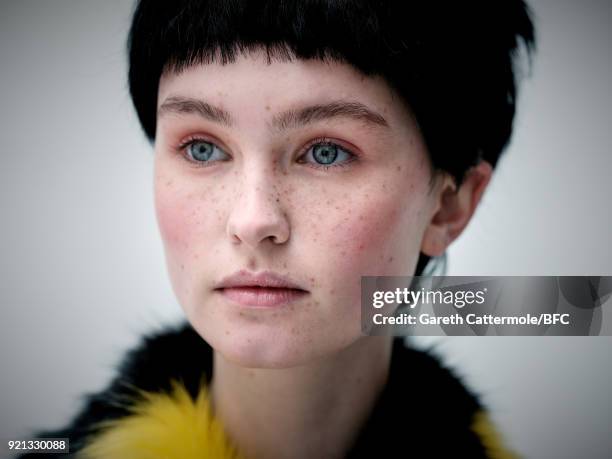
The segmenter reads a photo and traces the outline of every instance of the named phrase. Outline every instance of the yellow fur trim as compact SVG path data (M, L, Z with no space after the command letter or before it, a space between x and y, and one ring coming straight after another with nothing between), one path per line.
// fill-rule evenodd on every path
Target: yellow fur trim
M518 455L506 448L503 444L502 438L487 414L483 411L480 411L475 414L472 425L472 430L478 434L487 451L487 456L491 459L519 459Z
M103 430L88 443L78 457L85 459L234 459L242 457L229 442L219 421L213 416L206 388L202 386L196 401L192 399L182 384L174 383L171 394L142 392L143 400L135 404L130 415L119 419L102 423Z

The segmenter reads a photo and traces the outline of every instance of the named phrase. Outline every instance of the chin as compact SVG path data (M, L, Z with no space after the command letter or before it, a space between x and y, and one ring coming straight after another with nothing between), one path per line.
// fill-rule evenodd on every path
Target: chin
M226 359L237 365L248 368L259 368L278 369L294 367L305 364L313 358L309 349L297 342L295 338L289 341L268 333L263 335L248 334L222 337L217 347L211 342L212 347Z

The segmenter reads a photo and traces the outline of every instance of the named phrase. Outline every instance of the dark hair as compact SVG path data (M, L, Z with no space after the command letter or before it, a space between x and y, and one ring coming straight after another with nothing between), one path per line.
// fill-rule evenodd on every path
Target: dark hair
M270 59L332 59L350 64L366 75L380 75L399 93L414 114L428 149L431 164L435 169L447 171L460 183L468 169L482 159L495 166L511 135L516 101L515 58L522 42L529 57L535 45L534 32L529 9L522 0L478 0L437 2L429 0L256 0L140 0L136 7L128 40L129 62L129 89L141 124L150 142L155 139L157 95L159 79L163 71L179 71L191 65L215 61L231 63L238 53L264 47ZM422 255L416 272L421 272L428 259Z

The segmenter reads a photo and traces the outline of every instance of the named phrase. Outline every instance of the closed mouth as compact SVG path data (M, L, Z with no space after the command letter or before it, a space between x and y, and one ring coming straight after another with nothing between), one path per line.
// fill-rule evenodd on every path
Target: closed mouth
M225 299L242 306L260 308L282 306L297 301L309 293L305 290L293 288L277 287L246 285L239 286L227 287L216 289Z

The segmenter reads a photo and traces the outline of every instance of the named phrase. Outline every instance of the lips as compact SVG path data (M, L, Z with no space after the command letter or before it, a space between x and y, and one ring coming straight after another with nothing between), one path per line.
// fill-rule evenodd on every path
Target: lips
M241 270L223 279L216 285L214 290L230 301L246 307L278 307L292 303L306 296L309 292L303 288L296 282L286 277L270 271L266 271L259 273L252 273L245 270Z

